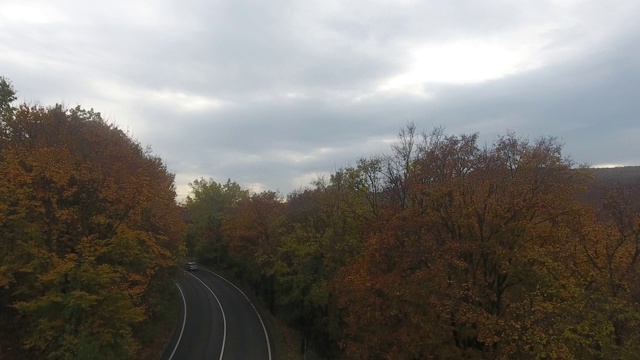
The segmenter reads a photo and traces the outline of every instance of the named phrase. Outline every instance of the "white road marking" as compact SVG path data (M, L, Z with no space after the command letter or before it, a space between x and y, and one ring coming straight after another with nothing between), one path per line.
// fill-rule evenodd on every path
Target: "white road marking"
M268 350L269 360L273 359L272 358L270 344L268 335L265 324L264 323L260 315L255 307L251 302L250 300L244 292L234 284L225 278L218 274L208 269L201 267L199 269L203 269L219 277L237 289L247 300L254 310L260 321L264 332Z
M186 300L184 296L183 292L179 285L176 282L176 285L178 288L180 292L182 298L184 311L184 315L183 320L182 327L180 331L179 337L175 346L168 360L172 359L177 349L182 337L185 328L187 313Z
M208 285L207 286L204 282L194 275L190 273L187 273L190 275L200 282L207 288L217 301L222 313L223 321L223 338L222 347L219 359L221 360L223 359L224 349L226 341L226 334L227 330L226 317L222 306L221 303L218 298Z

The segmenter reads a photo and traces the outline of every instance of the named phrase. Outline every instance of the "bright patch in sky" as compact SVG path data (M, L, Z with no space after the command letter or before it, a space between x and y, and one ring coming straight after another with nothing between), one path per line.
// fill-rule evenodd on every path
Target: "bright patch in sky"
M288 151L281 151L278 155L287 161L294 163L303 163L321 158L322 156L330 154L335 153L336 149L327 147L322 147L320 148L304 152Z
M416 48L410 51L411 61L407 71L384 82L379 89L383 91L400 91L412 93L416 95L425 95L422 89L425 83L441 83L458 84L477 83L500 78L534 68L536 64L531 59L533 58L532 49L478 41L465 41L455 43L431 45Z
M221 106L221 102L216 99L206 97L193 94L188 94L178 91L151 91L151 98L155 101L171 104L186 111L203 111L215 109Z
M317 172L310 172L299 175L301 176L294 177L290 184L292 188L297 189L308 187L312 183L319 179L328 179L330 176L330 172L323 172L319 171Z
M628 165L616 163L611 163L609 164L600 164L594 165L591 167L596 168L614 168L619 167L630 166Z
M162 89L158 90L119 83L110 80L98 79L93 81L95 88L101 93L114 100L123 102L130 101L146 102L184 111L191 112L198 112L209 111L218 108L223 105L222 101L215 98L208 97L193 93L188 93L177 90Z
M265 191L272 190L270 189L269 189L263 184L259 182L254 182L256 183L250 183L245 185L245 187L249 189L251 192L258 193Z
M0 21L3 23L26 24L31 24L35 25L42 24L47 24L61 21L67 17L64 14L56 9L45 4L40 4L36 7L29 5L31 4L15 3L6 3L4 4L0 4Z

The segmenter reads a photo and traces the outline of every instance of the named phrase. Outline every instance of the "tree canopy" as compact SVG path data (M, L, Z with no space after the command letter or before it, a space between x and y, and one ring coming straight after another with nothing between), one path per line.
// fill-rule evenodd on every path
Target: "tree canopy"
M603 200L586 202L584 193L592 187L591 172L562 155L562 146L555 138L545 137L531 141L508 132L490 145L479 146L477 134L446 135L443 129L420 133L412 123L401 130L388 155L359 159L354 167L345 168L279 200L272 192L240 196L232 203L219 193L216 206L207 205L202 186L224 189L214 182L195 182L188 208L194 217L193 229L201 228L196 219L214 216L219 237L194 234L200 241L219 244L225 268L261 295L273 311L299 330L321 354L328 358L369 359L395 358L412 359L521 359L525 358L632 359L639 350L639 301L640 209L637 204L640 185L611 189Z
M87 358L96 359L133 358L140 346L138 330L157 315L162 292L172 285L171 274L180 253L184 227L180 208L175 201L174 179L161 160L114 125L103 120L99 113L81 108L66 109L61 106L46 107L22 105L16 108L11 106L16 94L3 78L0 82L0 121L0 251L0 320L4 325L0 331L4 339L19 349L10 355L54 359Z

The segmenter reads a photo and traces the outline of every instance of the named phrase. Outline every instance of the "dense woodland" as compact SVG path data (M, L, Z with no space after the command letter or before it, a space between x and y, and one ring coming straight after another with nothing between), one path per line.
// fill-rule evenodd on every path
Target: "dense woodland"
M561 143L550 137L532 141L507 132L490 145L479 145L477 134L448 135L441 129L421 133L412 123L401 130L388 155L364 158L285 197L273 191L253 193L233 181L195 180L183 208L175 202L173 178L160 159L91 110L30 106L11 107L15 94L6 80L0 78L0 324L0 358L136 358L149 339L147 335L169 307L177 264L182 253L233 276L262 299L271 312L298 330L318 353L327 358L370 359L635 359L640 349L640 175L637 168L624 169L619 177L577 165L563 155Z
M106 122L95 111L76 108L29 106L11 107L16 95L8 81L0 78L0 359L127 359L141 356L141 349L156 339L158 325L173 304L177 258L180 254L185 225L181 218L182 210L176 203L173 179L161 160L116 127Z
M203 179L194 181L186 205L190 221L186 244L189 252L204 262L233 273L262 297L272 311L298 329L325 358L379 359L635 359L640 349L640 178L638 168L623 169L618 176L580 166L563 156L561 143L550 137L531 141L509 134L499 137L492 146L479 146L477 134L450 136L440 129L420 134L413 124L402 129L389 155L359 159L355 166L344 168L306 188L291 193L283 201L276 192L249 193L234 182L219 183Z

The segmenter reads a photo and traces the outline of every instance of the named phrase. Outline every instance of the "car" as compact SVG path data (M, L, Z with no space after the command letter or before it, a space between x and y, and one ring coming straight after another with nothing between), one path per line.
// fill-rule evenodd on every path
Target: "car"
M184 263L184 269L190 271L197 271L199 268L196 262L191 261Z

